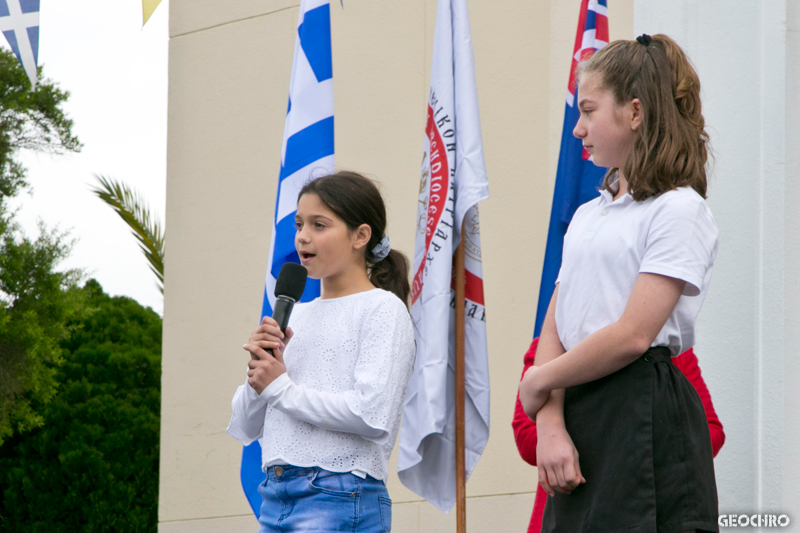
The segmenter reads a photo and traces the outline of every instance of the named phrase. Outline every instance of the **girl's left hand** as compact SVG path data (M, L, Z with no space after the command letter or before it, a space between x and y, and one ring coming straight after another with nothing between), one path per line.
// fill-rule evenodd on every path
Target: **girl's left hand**
M250 344L244 344L243 349L251 353L251 359L248 363L248 382L253 389L260 395L273 381L286 371L281 348L272 348L274 356L270 354L258 346Z
M540 371L541 367L531 366L525 373L519 385L519 398L524 411L531 420L536 420L536 415L541 408L548 400L550 396L550 391L541 389L538 385L537 375Z

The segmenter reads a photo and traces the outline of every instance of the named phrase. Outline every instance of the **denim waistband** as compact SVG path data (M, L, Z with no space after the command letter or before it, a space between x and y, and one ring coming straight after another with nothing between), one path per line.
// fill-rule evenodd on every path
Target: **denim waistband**
M369 475L358 475L350 471L340 472L336 472L324 469L316 466L310 467L303 467L291 465L283 465L272 465L267 468L266 474L269 479L285 479L295 477L307 476L322 471L333 474L349 474L362 479L377 480Z
M316 467L302 467L290 465L273 465L268 468L266 473L268 478L273 479L279 478L284 479L292 477L297 477L306 476L323 469Z

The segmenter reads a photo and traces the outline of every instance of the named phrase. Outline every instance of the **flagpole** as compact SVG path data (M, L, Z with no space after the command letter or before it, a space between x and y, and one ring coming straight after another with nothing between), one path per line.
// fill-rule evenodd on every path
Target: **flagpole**
M465 269L464 224L462 221L461 238L455 256L455 382L456 450L456 475L457 533L466 533L466 492L465 487L466 481L465 458L465 316Z

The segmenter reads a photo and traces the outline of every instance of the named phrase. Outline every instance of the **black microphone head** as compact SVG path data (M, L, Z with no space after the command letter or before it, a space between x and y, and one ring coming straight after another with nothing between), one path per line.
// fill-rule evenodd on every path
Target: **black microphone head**
M276 297L284 296L290 298L295 301L299 301L304 291L308 273L306 268L299 264L293 263L285 263L282 267L276 281L275 292Z

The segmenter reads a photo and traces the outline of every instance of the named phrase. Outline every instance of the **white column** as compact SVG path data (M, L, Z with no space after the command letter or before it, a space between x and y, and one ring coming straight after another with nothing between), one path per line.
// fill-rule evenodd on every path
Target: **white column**
M786 93L786 115L785 124L786 142L785 225L784 229L785 249L785 312L784 321L786 334L784 348L784 399L782 449L782 488L783 508L793 510L792 518L796 523L789 528L800 529L800 458L800 281L800 199L800 98L797 93L800 89L800 2L794 0L787 2L787 28L785 89Z
M800 190L798 183L798 147L800 143L800 107L796 93L798 86L798 2L774 0L732 2L724 0L634 0L634 34L666 33L681 45L695 65L701 80L704 113L715 157L710 178L709 201L720 229L720 247L711 288L698 324L697 356L728 439L715 462L721 513L785 513L800 523L800 492L795 484L800 478L800 419L800 368L798 318L800 247ZM787 32L787 15L793 18L788 23L796 33Z

